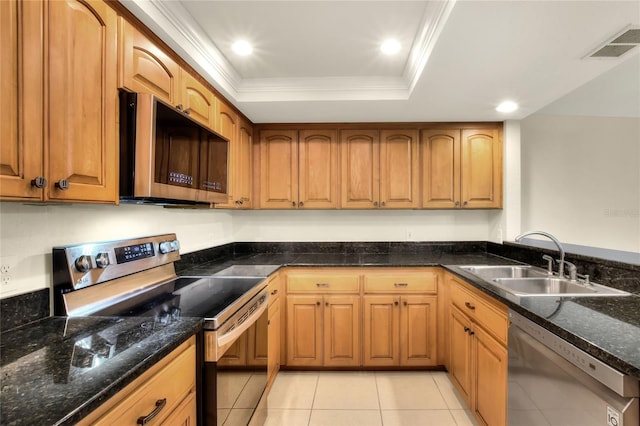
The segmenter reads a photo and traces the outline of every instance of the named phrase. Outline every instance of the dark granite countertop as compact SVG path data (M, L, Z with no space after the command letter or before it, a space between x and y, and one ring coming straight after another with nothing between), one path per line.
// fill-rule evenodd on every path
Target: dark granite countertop
M93 317L79 318L49 317L3 333L0 337L0 425L61 425L74 424L87 415L190 337L201 330L202 322L201 318L182 318L166 326L154 325L153 319L134 317L123 318L109 317Z
M234 264L265 264L286 266L317 267L356 267L379 266L407 267L416 266L443 266L509 307L616 369L640 379L640 295L617 297L530 297L517 299L461 269L455 265L495 265L520 263L510 259L482 252L470 253L330 253L276 253L256 254L194 264L181 271L181 275L208 275Z

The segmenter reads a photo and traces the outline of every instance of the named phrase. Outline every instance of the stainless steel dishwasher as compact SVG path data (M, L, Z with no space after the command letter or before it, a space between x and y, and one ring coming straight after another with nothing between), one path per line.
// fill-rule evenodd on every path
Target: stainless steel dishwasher
M508 338L508 426L572 425L589 426L638 426L640 422L639 381L612 368L514 311L509 311L510 324Z

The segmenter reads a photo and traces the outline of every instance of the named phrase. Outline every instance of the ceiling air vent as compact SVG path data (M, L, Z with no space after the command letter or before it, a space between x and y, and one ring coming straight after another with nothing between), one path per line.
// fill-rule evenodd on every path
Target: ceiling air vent
M629 26L623 30L611 39L607 41L590 54L587 56L591 58L619 58L640 44L640 26Z

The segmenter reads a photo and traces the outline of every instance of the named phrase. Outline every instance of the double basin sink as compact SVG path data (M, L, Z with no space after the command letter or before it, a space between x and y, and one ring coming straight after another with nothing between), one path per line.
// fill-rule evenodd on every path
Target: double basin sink
M488 283L511 294L519 297L528 296L615 296L630 295L626 292L594 283L587 283L550 274L544 270L525 265L504 265L497 266L484 265L480 266L461 266L460 268L474 275Z

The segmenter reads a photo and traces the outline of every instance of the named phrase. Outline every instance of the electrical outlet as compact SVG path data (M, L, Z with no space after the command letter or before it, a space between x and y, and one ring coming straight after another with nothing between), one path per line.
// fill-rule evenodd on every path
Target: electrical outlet
M6 286L11 284L12 278L13 267L16 260L16 256L2 256L0 259L0 286Z
M2 273L0 276L0 286L6 286L11 284L11 275L7 273Z

